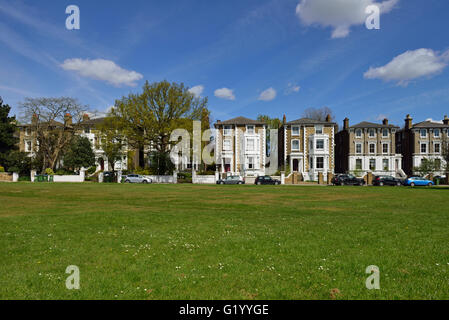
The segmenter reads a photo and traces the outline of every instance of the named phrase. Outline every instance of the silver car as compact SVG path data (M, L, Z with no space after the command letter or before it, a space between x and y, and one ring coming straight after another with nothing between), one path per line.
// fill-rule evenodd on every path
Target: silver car
M124 182L127 183L134 183L151 184L152 182L152 180L143 176L134 174L129 174L131 175L127 175Z

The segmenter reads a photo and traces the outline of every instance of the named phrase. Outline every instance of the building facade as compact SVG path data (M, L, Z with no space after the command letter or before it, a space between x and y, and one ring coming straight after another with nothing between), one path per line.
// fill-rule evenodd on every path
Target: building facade
M234 175L240 175L246 177L258 176L265 175L266 151L266 133L267 125L263 122L258 121L242 117L238 117L227 121L217 121L214 126L216 131L216 147L215 151L217 171L223 174Z
M365 122L350 126L348 117L344 121L343 129L337 135L337 148L336 169L338 173L358 173L363 176L370 172L374 175L387 175L399 177L405 177L402 167L402 155L397 150L396 135L400 128L389 123L388 119L384 119L381 124Z
M285 169L289 166L291 173L298 173L302 175L304 181L317 181L319 172L323 173L325 180L328 173L334 173L335 153L335 136L337 129L337 124L331 121L330 115L325 121L320 121L304 118L289 122L287 122L284 115L284 122L279 131L279 157L280 167Z
M439 122L433 121L424 121L419 123L413 124L413 120L410 115L406 115L405 126L397 135L397 144L404 158L403 165L403 169L407 175L414 175L418 174L415 169L419 167L424 159L434 160L436 164L440 169L433 174L437 175L445 175L446 162L443 155L444 148L448 146L449 140L449 119L446 115L443 121Z

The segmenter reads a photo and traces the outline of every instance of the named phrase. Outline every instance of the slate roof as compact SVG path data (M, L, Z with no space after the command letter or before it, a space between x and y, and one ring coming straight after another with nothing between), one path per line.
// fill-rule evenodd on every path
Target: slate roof
M248 118L242 117L238 117L229 120L223 121L217 121L215 125L215 126L220 125L262 125L266 125L266 123L262 121L253 120Z
M288 125L308 125L306 124L313 125L338 125L334 122L321 121L307 118L302 118L300 119L295 120L285 123Z
M400 127L392 124L384 125L382 122L381 124L368 122L364 121L364 122L359 123L350 127L351 128L398 128Z
M413 125L413 128L449 128L449 125L446 125L442 123L440 123L429 121L424 121Z

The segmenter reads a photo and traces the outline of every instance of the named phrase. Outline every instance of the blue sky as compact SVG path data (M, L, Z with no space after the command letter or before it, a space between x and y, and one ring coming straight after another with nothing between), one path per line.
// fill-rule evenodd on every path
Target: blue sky
M327 106L334 110L339 124L347 115L353 124L364 120L377 121L385 117L402 127L404 117L409 112L417 122L430 118L441 120L449 111L449 58L448 20L449 2L444 0L339 0L329 7L322 4L327 0L287 0L201 1L185 0L175 1L58 1L50 0L30 1L0 0L0 96L18 112L17 105L26 97L55 96L72 96L96 110L106 111L118 97L139 91L145 80L182 82L189 87L197 87L195 92L208 97L213 120L225 120L239 115L254 118L259 114L281 117L284 113L289 120L300 118L305 108ZM376 2L381 6L380 30L368 30L361 21L358 1L366 5ZM66 6L76 4L81 12L81 30L66 30Z

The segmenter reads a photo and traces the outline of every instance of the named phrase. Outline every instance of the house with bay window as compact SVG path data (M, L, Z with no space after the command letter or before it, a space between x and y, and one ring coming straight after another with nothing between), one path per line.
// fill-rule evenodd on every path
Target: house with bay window
M397 142L404 159L403 168L408 175L413 175L418 174L415 169L415 168L419 167L424 159L434 160L436 164L440 169L435 172L436 175L444 175L446 166L443 154L444 146L449 144L449 119L446 115L442 121L433 121L429 120L413 124L413 120L410 115L407 115L405 121L404 129L399 132L397 136Z
M245 177L265 175L266 147L266 123L242 117L239 117L225 121L218 121L214 124L216 131L216 159L217 171L223 174L234 175L240 175Z
M400 128L389 123L388 119L384 119L381 123L362 122L352 126L349 125L349 119L345 118L343 128L336 136L337 147L336 170L339 173L359 173L363 176L370 172L374 175L389 175L399 177L405 177L405 173L402 170L402 156L397 149L396 135Z
M289 166L290 172L300 174L303 181L317 181L319 172L323 173L325 179L327 179L327 173L334 173L335 141L335 135L337 128L337 124L331 121L331 116L327 117L326 121L320 121L304 118L288 122L284 116L283 124L279 131L279 157L280 167L285 169Z

